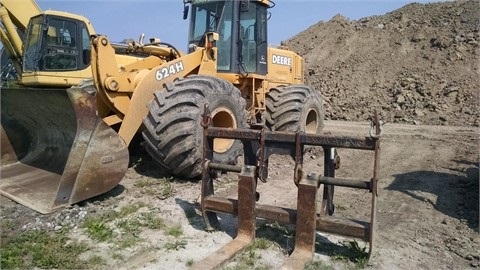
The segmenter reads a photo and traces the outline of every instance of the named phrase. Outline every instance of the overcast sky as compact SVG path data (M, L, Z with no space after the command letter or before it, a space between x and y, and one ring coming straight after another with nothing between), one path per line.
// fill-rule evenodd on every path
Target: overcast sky
M187 42L188 22L182 19L183 7L183 0L68 0L36 0L42 10L50 9L79 14L89 18L96 32L107 35L112 41L120 41L126 38L133 38L137 40L141 34L145 32L146 38L157 37L164 41L172 44L183 50L187 49ZM327 21L337 14L341 14L352 20L372 15L382 15L414 1L392 0L372 0L368 1L346 0L315 0L308 1L302 0L274 0L276 6L269 11L273 14L269 21L269 44L277 44L293 36L320 21ZM437 1L415 1L421 3Z

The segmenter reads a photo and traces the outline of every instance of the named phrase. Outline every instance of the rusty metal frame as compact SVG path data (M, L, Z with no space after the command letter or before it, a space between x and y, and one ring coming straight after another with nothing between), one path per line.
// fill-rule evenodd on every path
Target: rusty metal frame
M293 252L281 268L288 269L303 269L304 265L312 259L314 252L316 231L320 231L364 240L369 243L369 258L372 253L376 212L376 205L381 129L381 124L376 111L369 137L337 136L329 134L306 134L302 132L291 133L287 132L274 132L266 130L231 129L210 127L210 112L206 106L202 125L204 129L204 139L201 207L207 230L213 230L218 226L217 211L238 216L237 238L216 252L193 265L192 269L211 269L218 268L252 243L255 237L255 220L259 218L285 223L296 224L295 246ZM256 194L257 178L266 183L268 176L268 159L272 154L290 155L295 162L294 183L298 186L297 201L297 210L260 204L256 204ZM334 210L333 198L334 186L341 186L369 190L372 195L371 204L370 222L354 220L333 216ZM339 159L335 148L347 148L374 151L373 177L367 180L335 178L335 170L339 165ZM242 140L244 154L244 166L239 166L216 163L213 159L213 138L222 138ZM238 191L238 200L214 195L213 180L217 170L239 172ZM306 145L324 147L324 176L313 173L304 173L302 168L303 164L303 150ZM323 196L321 208L317 212L317 194L321 185L323 185Z

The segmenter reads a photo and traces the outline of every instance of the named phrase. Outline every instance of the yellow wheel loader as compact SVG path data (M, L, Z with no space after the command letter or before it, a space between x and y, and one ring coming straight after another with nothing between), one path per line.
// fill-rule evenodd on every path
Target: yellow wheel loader
M2 60L2 72L4 64L13 68L18 78L18 86L1 85L1 148L0 193L42 213L47 213L70 204L104 193L117 185L125 174L128 164L128 150L123 140L97 116L95 93L91 79L85 83L80 82L93 76L90 67L90 35L95 33L89 21L84 17L64 12L50 11L42 12L34 0L0 0L0 35L4 50L10 61ZM136 56L117 54L116 59L119 66L137 61L145 57L137 54ZM116 51L126 46L120 44Z
M232 128L263 127L278 131L303 131L317 134L323 127L323 107L320 93L303 84L303 62L301 57L283 47L267 47L267 30L268 10L274 3L270 1L217 1L185 1L185 18L190 14L189 52L181 56L171 49L170 58L158 65L149 65L157 56L152 56L119 70L115 68L114 50L106 36L98 36L92 39L92 66L94 83L98 92L99 115L110 125L119 124L119 134L128 145L137 132L141 131L149 153L161 166L176 175L189 178L197 177L201 174L202 146L202 129L200 121L204 105L208 105L212 113L212 126ZM225 163L234 163L239 154L240 142L232 140L216 139L214 159Z
M190 16L189 46L186 54L153 38L149 44L133 42L121 47L124 53L141 56L140 60L122 65L118 56L118 46L102 35L94 35L91 40L91 71L93 76L94 96L79 88L60 92L35 89L20 95L14 90L2 92L2 179L0 186L1 193L40 212L45 213L106 191L120 181L121 175L126 172L128 156L125 149L136 135L143 135L147 150L163 169L181 177L194 178L201 174L203 133L201 122L203 109L206 104L211 112L213 126L228 128L266 128L276 131L303 131L317 134L323 127L323 108L320 93L303 84L303 59L285 47L267 47L267 33L268 9L274 6L272 1L264 0L236 1L184 0L184 19ZM32 22L26 35L25 55L32 55L39 75L49 56L47 37L50 29L48 20L40 23L38 29ZM233 164L241 151L241 144L234 139L214 139L214 161ZM34 52L28 53L29 41L35 33L42 37L43 44ZM79 50L71 56L78 62L88 58ZM22 100L31 100L36 106L22 106ZM56 180L43 180L43 174L55 175ZM4 157L14 161L13 165L4 166ZM4 100L19 98L17 105ZM23 69L29 66L24 56ZM76 37L82 39L78 28ZM91 116L95 110L97 118ZM103 175L111 172L112 177ZM86 112L89 117L81 116Z

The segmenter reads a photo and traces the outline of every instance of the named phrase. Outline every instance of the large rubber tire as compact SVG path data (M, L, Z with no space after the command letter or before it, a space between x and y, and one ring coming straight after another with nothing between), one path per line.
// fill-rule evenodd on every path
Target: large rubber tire
M202 171L203 130L201 123L205 103L211 112L213 126L240 128L247 128L246 119L247 115L246 102L240 95L240 91L229 82L213 77L193 75L166 85L164 91L156 91L153 99L149 104L149 115L143 120L146 128L143 132L147 150L152 157L163 167L168 169L173 174L181 177L192 178L199 176ZM241 153L241 141L215 139L214 148L218 150L214 154L213 161L230 164L234 164Z
M274 131L290 131L294 132L301 131L308 133L317 134L321 132L324 126L324 114L322 98L319 92L314 90L307 86L303 85L293 85L289 86L272 88L266 96L266 123L269 128Z

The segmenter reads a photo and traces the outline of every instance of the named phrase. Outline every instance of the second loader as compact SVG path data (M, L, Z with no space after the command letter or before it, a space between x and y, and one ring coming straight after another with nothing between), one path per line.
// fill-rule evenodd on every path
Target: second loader
M116 186L124 176L128 165L128 153L127 146L114 130L97 117L96 99L92 94L96 93L91 80L92 73L90 67L90 35L95 34L92 24L84 17L69 13L50 10L43 12L33 0L0 0L0 37L3 45L2 56L8 56L9 60L2 58L2 79L19 77L16 85L9 82L1 87L1 145L0 194L10 198L42 213L47 213L106 192ZM142 54L130 55L117 53L115 56L118 67L145 58ZM122 50L125 44L118 44L117 51Z

